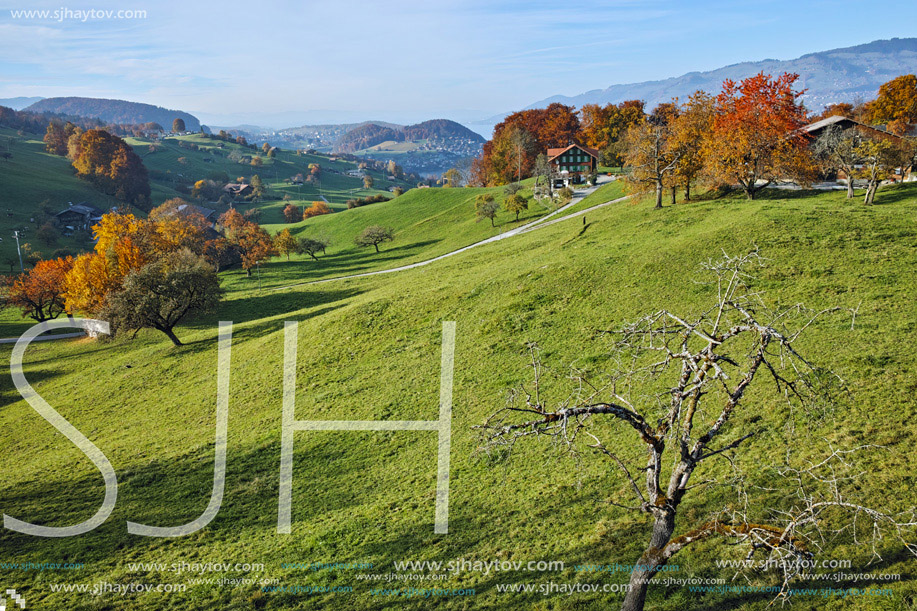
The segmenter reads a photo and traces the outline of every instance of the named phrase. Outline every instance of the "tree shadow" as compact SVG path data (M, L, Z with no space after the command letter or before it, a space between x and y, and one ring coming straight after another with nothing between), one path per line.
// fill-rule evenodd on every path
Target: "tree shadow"
M917 201L917 183L906 183L902 184L892 185L879 189L876 193L873 205L881 206L882 205L888 205L905 202L913 202Z
M360 250L351 249L326 255L319 255L318 260L306 259L291 260L279 259L271 262L269 270L263 269L262 288L266 289L281 286L304 283L312 281L397 267L406 259L413 257L426 248L443 240L428 240L394 247L382 247L380 252L376 253L371 247ZM257 272L250 278L245 277L243 272L235 272L239 275L233 276L234 288L242 288L244 283L249 284L242 290L256 290L258 286Z

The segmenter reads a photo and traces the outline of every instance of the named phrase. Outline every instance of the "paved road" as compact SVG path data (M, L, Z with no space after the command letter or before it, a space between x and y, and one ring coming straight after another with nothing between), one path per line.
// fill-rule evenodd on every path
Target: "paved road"
M298 283L275 288L270 290L275 291L285 290L301 286L331 282L339 280L372 276L398 272L417 268L451 257L482 245L499 241L563 221L580 216L586 213L627 199L626 197L599 204L572 214L554 218L577 204L604 184L611 182L611 178L607 176L598 176L597 186L577 191L573 199L567 204L543 217L521 226L492 237L436 257L415 263L387 269Z

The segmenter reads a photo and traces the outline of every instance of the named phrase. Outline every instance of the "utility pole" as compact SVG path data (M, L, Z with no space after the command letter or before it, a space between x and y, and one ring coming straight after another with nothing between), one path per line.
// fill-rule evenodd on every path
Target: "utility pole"
M24 269L21 252L20 246L19 235L19 231L14 229L13 236L16 240L17 246L17 251L19 258L21 273L24 273Z

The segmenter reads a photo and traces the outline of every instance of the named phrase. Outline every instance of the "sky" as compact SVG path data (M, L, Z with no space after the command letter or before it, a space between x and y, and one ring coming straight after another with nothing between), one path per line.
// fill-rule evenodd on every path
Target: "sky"
M405 122L444 117L466 122L516 110L555 94L571 95L616 84L660 79L749 60L779 59L886 38L914 36L912 2L883 1L880 13L861 20L863 1L713 0L692 1L620 0L547 1L537 0L318 1L262 0L258 2L212 1L90 0L86 3L4 0L0 8L0 98L24 96L79 96L127 99L191 112L207 123L221 126L248 123L286 127L303 123L375 119ZM141 12L142 18L84 17L78 12L130 10ZM52 11L48 17L15 13L21 10Z

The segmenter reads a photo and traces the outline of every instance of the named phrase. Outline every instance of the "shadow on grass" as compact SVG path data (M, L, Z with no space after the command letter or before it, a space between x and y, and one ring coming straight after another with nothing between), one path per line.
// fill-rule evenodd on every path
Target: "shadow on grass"
M119 502L112 516L95 531L78 537L59 539L34 538L0 528L0 546L7 562L83 562L87 568L73 575L82 582L103 578L112 581L178 581L174 575L149 568L129 573L127 562L166 563L179 560L265 563L267 577L288 577L317 584L346 584L354 587L353 597L377 588L474 588L476 608L536 608L566 599L566 594L544 594L536 586L544 582L625 584L629 573L580 570L577 565L635 564L649 539L649 522L631 521L569 548L564 540L549 547L560 550L523 557L510 547L497 557L480 557L494 549L493 538L540 536L544 524L564 532L558 521L577 519L598 521L598 504L580 497L564 516L557 513L564 503L533 506L522 521L510 521L515 533L503 531L493 503L481 503L470 485L453 487L449 535L433 535L435 459L416 483L398 486L398 473L386 473L385 449L427 456L432 444L410 440L403 445L380 433L330 432L297 433L293 475L293 535L276 534L280 452L278 416L268 425L275 439L240 446L233 440L242 424L231 419L225 495L219 515L198 534L167 540L127 534L126 520L157 526L181 525L199 517L208 503L213 477L213 448L208 443L167 460L113 459L119 480ZM91 516L102 501L101 477L94 473L84 476L13 482L0 489L4 514L39 524L68 525ZM394 563L409 560L451 561L460 559L476 561L502 560L564 562L564 571L495 571L467 580L430 583L378 581L362 584L353 573L297 571L282 568L282 564L316 560L373 562L372 574L394 572ZM774 597L768 593L721 594L688 592L686 586L653 585L649 589L648 608L664 609L731 610L768 602ZM208 591L208 601L196 598L190 593L169 598L180 609L227 608L232 587ZM579 593L576 609L607 609L619 606L624 594ZM14 574L22 593L46 593L48 575L35 571ZM268 608L299 608L303 600L300 594L271 594ZM358 608L373 610L392 609L393 597L362 595ZM661 575L682 578L718 576L713 566ZM399 608L430 609L429 598L398 598ZM903 549L869 570L873 573L909 558ZM499 584L536 585L535 591L497 594ZM415 504L420 520L412 523L397 515L405 505ZM874 582L830 583L831 588L867 587ZM327 605L334 608L356 608L350 599ZM346 522L339 522L343 512L352 517Z
M880 187L875 196L874 205L887 205L905 202L917 203L917 183L907 183L884 187ZM862 196L858 198L862 203Z

